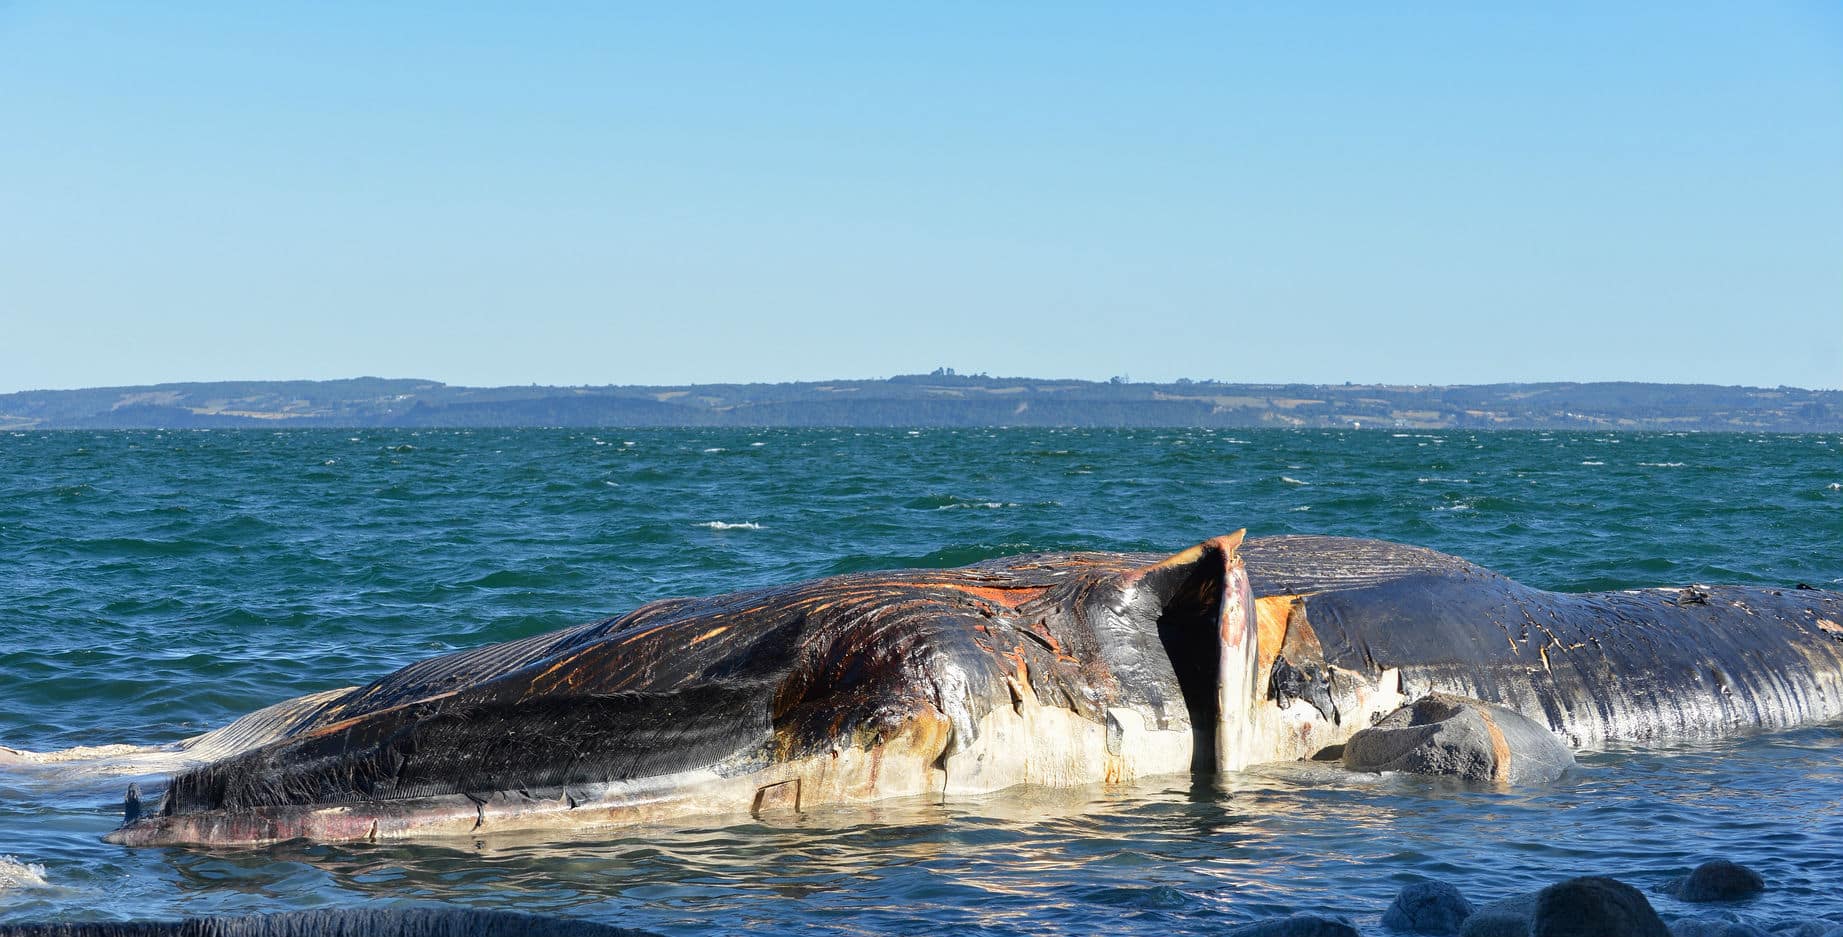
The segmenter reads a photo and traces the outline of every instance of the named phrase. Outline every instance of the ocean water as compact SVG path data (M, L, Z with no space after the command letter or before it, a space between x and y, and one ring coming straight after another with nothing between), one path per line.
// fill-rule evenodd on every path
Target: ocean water
M29 749L180 739L282 698L362 681L431 654L567 626L665 596L712 593L861 569L953 565L1035 549L1173 550L1231 529L1377 536L1451 551L1544 588L1597 589L1711 581L1843 588L1843 436L1369 431L534 430L73 432L0 435L0 744ZM162 917L380 902L450 902L598 919L670 933L1199 933L1296 909L1348 914L1368 933L1397 889L1418 878L1445 878L1480 902L1580 873L1614 874L1648 891L1664 916L1720 914L1760 924L1843 912L1843 725L1827 725L1694 747L1590 754L1561 782L1508 792L1300 764L1267 766L1203 790L1178 777L1129 788L1012 791L976 799L819 810L781 823L604 832L571 840L341 846L292 843L254 850L126 849L98 841L118 821L124 780L0 771L1 921ZM1672 877L1713 856L1758 867L1772 891L1745 906L1693 911L1660 893Z

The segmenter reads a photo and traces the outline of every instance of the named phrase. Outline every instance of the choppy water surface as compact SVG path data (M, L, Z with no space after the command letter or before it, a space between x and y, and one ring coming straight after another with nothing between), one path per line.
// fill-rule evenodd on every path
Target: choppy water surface
M492 431L88 432L0 435L0 744L33 749L178 739L285 697L362 681L429 654L570 625L668 595L701 594L876 567L949 565L1040 549L1173 549L1230 529L1381 536L1458 553L1539 586L1577 590L1712 581L1840 587L1843 574L1843 437L1412 432L499 430ZM1181 934L1298 909L1349 913L1368 931L1403 882L1444 877L1479 901L1583 872L1615 874L1650 891L1666 918L1687 911L1655 890L1703 858L1726 856L1760 868L1774 890L1727 913L1754 922L1843 913L1843 726L1822 726L1706 747L1588 755L1577 773L1552 786L1505 792L1298 765L1263 767L1218 790L1192 790L1182 778L1134 789L1017 792L943 804L901 802L812 813L784 824L606 834L562 844L491 839L479 844L128 850L97 841L119 818L120 781L0 773L0 883L0 920L150 917L388 901L447 901L599 919L676 933L743 932Z

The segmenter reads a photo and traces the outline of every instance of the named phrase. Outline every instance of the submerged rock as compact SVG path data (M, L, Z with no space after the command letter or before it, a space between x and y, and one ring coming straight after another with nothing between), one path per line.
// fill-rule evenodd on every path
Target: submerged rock
M1717 859L1699 865L1686 877L1678 882L1674 890L1675 897L1686 902L1734 901L1753 897L1765 891L1764 879L1754 870L1727 860Z
M1443 881L1424 881L1409 884L1400 891L1380 920L1383 926L1393 930L1430 935L1457 935L1466 920L1477 910L1455 886Z
M1538 893L1530 931L1532 937L1670 937L1669 931L1641 892L1629 885L1609 878L1592 876L1571 879L1548 887Z
M1461 937L1529 937L1530 925L1535 909L1537 893L1530 892L1511 896L1486 904L1466 919L1460 932Z
M1576 763L1572 754L1549 729L1510 709L1470 698L1434 693L1394 711L1373 726L1353 734L1343 749L1343 764L1349 769L1363 771L1396 771L1516 784L1551 781Z
M1287 917L1254 922L1234 928L1226 932L1226 937L1359 937L1359 932L1347 918L1307 913L1302 913Z

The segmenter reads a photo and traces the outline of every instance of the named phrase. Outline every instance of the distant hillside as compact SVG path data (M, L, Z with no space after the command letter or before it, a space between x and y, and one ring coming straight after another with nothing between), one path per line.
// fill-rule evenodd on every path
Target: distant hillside
M913 426L1278 427L1843 431L1843 392L1672 384L1561 383L1431 386L1099 382L957 375L945 370L933 374L817 383L574 387L458 387L427 380L366 378L330 381L216 382L0 394L0 429L262 427L649 426Z

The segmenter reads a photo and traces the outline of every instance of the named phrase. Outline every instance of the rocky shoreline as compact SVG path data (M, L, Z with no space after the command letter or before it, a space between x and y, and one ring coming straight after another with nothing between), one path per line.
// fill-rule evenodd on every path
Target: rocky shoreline
M1686 915L1666 924L1642 891L1610 877L1586 876L1561 881L1539 891L1508 896L1476 906L1452 884L1434 879L1404 886L1381 918L1384 932L1432 937L1843 937L1843 921L1823 919L1785 919L1763 925L1742 920L1734 910L1767 890L1766 882L1756 871L1724 859L1705 862L1671 885L1669 896L1685 903L1715 905L1707 915ZM1361 931L1346 917L1305 913L1242 925L1225 931L1226 937L1359 937Z

